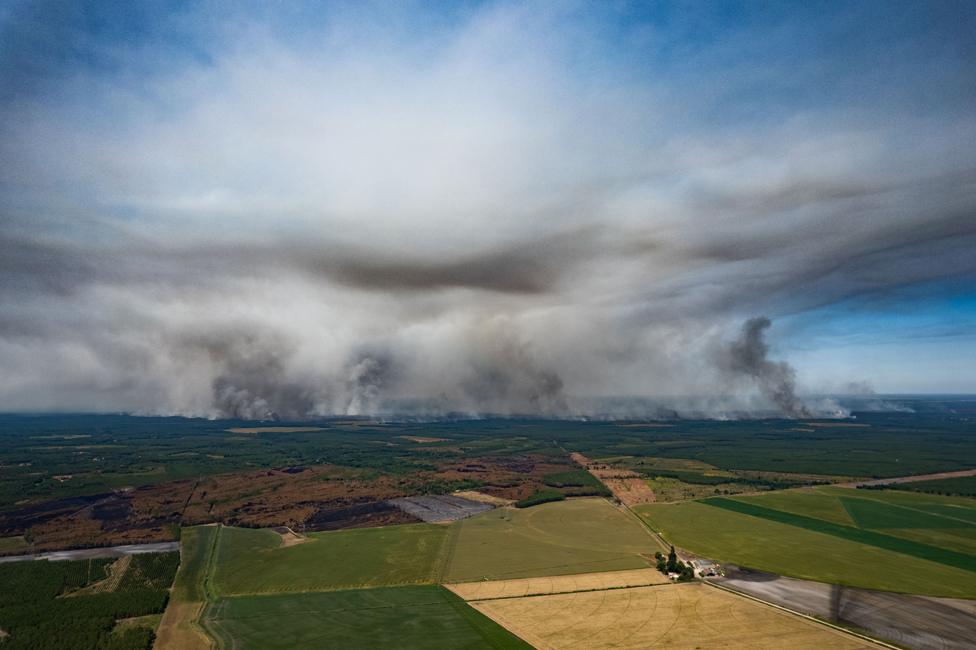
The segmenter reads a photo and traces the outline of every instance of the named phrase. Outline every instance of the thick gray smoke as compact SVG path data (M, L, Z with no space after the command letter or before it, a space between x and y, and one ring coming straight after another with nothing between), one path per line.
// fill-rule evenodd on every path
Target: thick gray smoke
M976 87L972 3L877 5L764 12L729 23L704 2L677 13L635 12L618 3L482 2L434 8L428 3L291 3L288 12L261 2L151 3L0 1L0 411L96 411L291 419L337 414L538 414L554 416L720 417L832 415L837 410L797 397L865 378L884 392L971 392L972 310L946 308L949 299L976 286ZM733 344L743 320L757 313L775 318L785 358L768 359L765 319L753 319ZM931 318L904 318L919 297L939 303ZM902 329L889 333L874 325L887 316Z
M795 372L792 366L784 361L773 361L768 358L769 348L764 339L764 333L771 325L771 320L766 317L756 317L748 320L743 326L740 338L729 344L722 359L722 368L734 378L747 378L755 382L762 394L774 404L783 415L796 418L811 417L811 411L796 394Z

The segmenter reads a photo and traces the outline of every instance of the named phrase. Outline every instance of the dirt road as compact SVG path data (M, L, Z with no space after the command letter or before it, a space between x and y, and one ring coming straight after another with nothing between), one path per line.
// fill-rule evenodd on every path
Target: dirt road
M0 563L36 560L48 560L52 561L67 560L79 560L99 558L113 558L144 553L157 553L170 552L179 550L179 541L155 543L124 545L118 546L59 551L0 557Z
M969 477L976 476L976 469L955 471L930 474L880 479L844 484L843 487L871 486L908 483L944 479Z

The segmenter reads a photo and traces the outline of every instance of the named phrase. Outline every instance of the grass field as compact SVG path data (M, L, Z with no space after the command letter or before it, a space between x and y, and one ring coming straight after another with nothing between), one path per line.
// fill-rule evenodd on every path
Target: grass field
M873 531L976 557L976 500L894 491L861 490L833 487L823 487L812 490L797 490L781 491L754 497L739 497L735 500L802 516L807 516L845 526Z
M602 590L669 583L669 578L656 569L646 568L630 570L503 580L469 582L444 585L465 600L478 600L532 596L593 590Z
M637 511L670 542L680 547L712 559L794 577L881 590L969 598L976 598L976 580L971 572L835 536L695 502L675 504L654 504L638 507Z
M976 497L976 476L970 476L966 477L957 477L905 483L894 486L896 489L927 493Z
M155 650L207 650L212 647L211 641L199 623L208 597L215 550L219 528L215 526L200 526L183 529L181 535L181 559L180 568L175 579L170 599L156 632L157 636L153 646Z
M205 581L212 563L214 546L219 528L215 526L198 526L183 529L181 536L181 564L175 580L172 592L172 599L177 602L204 602L206 598L206 590Z
M443 525L418 524L356 529L311 534L308 542L288 547L281 547L281 537L272 531L221 527L215 557L214 592L221 596L289 592L318 591L434 582L438 576L441 557L440 552L448 531Z
M601 498L586 498L544 504L521 510L499 509L457 522L452 527L445 582L460 582L486 579L503 579L632 569L646 567L649 563L642 554L650 556L660 549L653 538L633 517Z
M14 554L20 552L24 552L28 550L29 546L23 536L11 536L7 537L0 537L0 555L7 554Z
M447 648L474 650L531 648L500 626L470 607L459 598L442 587L430 585L312 593L224 598L207 611L207 625L217 638L219 647L232 647L240 650L274 648L400 648L417 650Z
M573 593L520 598L473 601L473 606L539 648L555 650L582 648L593 650L607 649L682 648L770 649L817 650L824 648L847 650L874 648L878 646L819 624L702 584L683 584Z
M863 527L843 526L812 517L783 512L751 503L723 498L712 498L702 501L706 504L759 518L765 519L816 532L907 555L976 573L976 556L877 532ZM871 522L890 524L897 517L887 512L888 504L858 501L858 507L863 508L861 516ZM906 518L899 521L907 523Z

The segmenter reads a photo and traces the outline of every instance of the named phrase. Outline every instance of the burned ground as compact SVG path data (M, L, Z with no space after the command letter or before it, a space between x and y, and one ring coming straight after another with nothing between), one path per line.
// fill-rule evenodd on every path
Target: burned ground
M437 464L416 463L417 469L385 474L372 469L331 465L288 465L275 469L263 469L172 481L130 489L30 504L0 513L0 536L26 535L37 551L143 542L157 542L175 539L180 526L216 523L246 527L288 526L308 530L334 530L417 522L417 517L387 502L409 496L447 494L458 489L475 488L489 495L511 500L527 497L542 487L545 476L570 468L569 462L553 456L517 455L440 460Z

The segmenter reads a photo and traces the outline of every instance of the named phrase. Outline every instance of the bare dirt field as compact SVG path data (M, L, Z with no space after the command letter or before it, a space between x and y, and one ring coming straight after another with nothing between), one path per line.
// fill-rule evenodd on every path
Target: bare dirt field
M575 649L638 649L665 647L674 650L691 650L695 648L822 650L850 650L876 648L880 646L820 624L700 583L689 583L516 598L475 601L469 603L537 648L550 650Z
M643 478L606 478L601 480L606 487L612 492L615 497L628 507L644 504L653 503L656 501L656 495Z
M608 465L597 463L574 451L571 455L572 460L581 466L603 483L617 499L628 507L655 502L656 498L655 494L641 475L636 472L627 469L613 468Z
M405 435L401 436L398 436L399 438L418 443L422 443L427 444L431 443L444 442L448 440L444 438L430 437L420 436Z
M454 495L470 500L488 504L500 507L511 505L514 501L510 499L505 499L473 490L454 491Z
M429 523L439 523L459 520L491 509L495 506L479 501L469 500L456 495L423 495L421 496L406 497L390 500L389 503L412 516Z
M281 548L285 548L307 542L309 538L299 535L286 526L274 527L273 529L281 538Z
M872 635L910 648L952 650L972 647L972 640L976 638L976 601L918 596L866 590L782 577L757 571L730 571L727 578L715 581L725 586L796 611L867 631Z
M479 600L565 593L664 584L669 582L668 578L654 568L601 572L583 574L449 584L444 585L465 600Z

